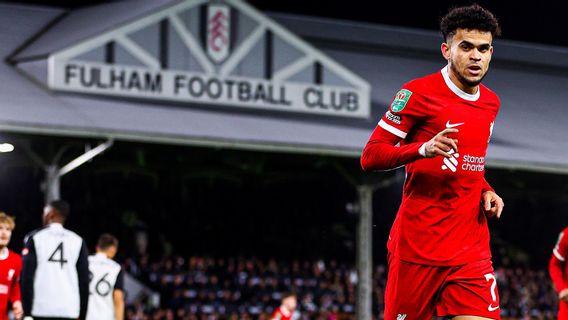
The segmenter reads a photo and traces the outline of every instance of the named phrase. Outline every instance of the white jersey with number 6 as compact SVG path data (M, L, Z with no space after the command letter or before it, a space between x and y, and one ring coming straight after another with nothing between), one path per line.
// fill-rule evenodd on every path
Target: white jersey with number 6
M89 256L90 281L89 288L89 302L86 320L114 320L115 318L113 294L114 290L123 290L123 283L121 270L121 266L113 260L108 258L104 253L99 253Z

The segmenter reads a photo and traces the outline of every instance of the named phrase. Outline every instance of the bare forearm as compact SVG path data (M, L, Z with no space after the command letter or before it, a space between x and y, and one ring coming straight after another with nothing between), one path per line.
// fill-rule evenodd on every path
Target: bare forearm
M124 301L122 301L118 303L115 303L114 310L115 308L115 320L124 320Z
M124 308L125 310L124 295L122 291L123 290L115 290L113 294L114 306L115 316L115 320L123 320L124 318Z

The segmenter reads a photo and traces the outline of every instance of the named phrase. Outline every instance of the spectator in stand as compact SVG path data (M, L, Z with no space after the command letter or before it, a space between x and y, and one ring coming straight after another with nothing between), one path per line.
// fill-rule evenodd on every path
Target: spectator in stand
M334 261L299 261L297 264L270 259L265 261L253 258L248 259L243 257L218 259L195 257L184 259L177 258L167 259L159 263L145 260L143 267L131 261L124 267L139 269L140 274L153 275L145 282L161 294L161 308L154 309L148 301L142 301L128 307L127 319L166 319L166 315L171 314L175 320L228 319L248 319L261 320L270 319L275 310L279 307L284 292L291 291L297 293L298 305L296 309L301 314L297 320L355 320L354 312L357 282L354 266ZM545 270L532 270L525 268L495 268L501 291L501 311L504 319L553 319L557 309L557 298ZM386 282L386 267L378 264L373 273L373 287L374 297L373 314L376 319L382 319L384 287ZM169 289L173 294L169 297L165 294Z

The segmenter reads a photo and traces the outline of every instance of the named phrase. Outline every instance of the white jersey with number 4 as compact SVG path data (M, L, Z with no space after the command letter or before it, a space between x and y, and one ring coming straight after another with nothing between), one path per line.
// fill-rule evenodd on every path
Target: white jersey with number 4
M108 258L104 253L99 253L89 256L90 281L89 288L89 302L86 320L114 320L115 318L113 294L114 290L123 290L123 283L121 270L121 266L113 260Z
M36 317L52 317L77 319L86 303L87 296L81 298L81 288L84 284L85 294L87 287L87 250L83 239L75 233L64 228L61 224L53 223L41 229L33 232L26 237L23 253L22 290L22 301L28 315Z

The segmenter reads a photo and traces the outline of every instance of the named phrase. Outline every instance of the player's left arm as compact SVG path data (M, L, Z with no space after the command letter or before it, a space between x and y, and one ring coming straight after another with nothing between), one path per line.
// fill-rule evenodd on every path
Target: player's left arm
M500 219L504 206L504 201L494 190L488 183L484 178L483 180L481 201L482 203L482 208L487 217L491 217L495 216Z
M115 320L124 320L124 311L125 307L124 296L124 276L122 268L117 277L113 293L113 298L115 314Z
M82 240L82 245L78 260L77 261L76 266L78 278L80 301L80 315L79 319L84 320L86 317L88 303L89 293L89 279L88 256L88 252L87 247L84 240Z
M12 304L12 310L16 319L23 319L23 308L21 300L21 296L20 277L22 266L21 258L18 255L17 264L14 276L13 275L10 291L9 300Z
M558 240L553 250L549 264L549 274L551 279L558 294L559 300L563 301L568 302L568 284L564 281L565 277L564 274L566 259L568 252L568 242L565 238L566 229L559 234Z

